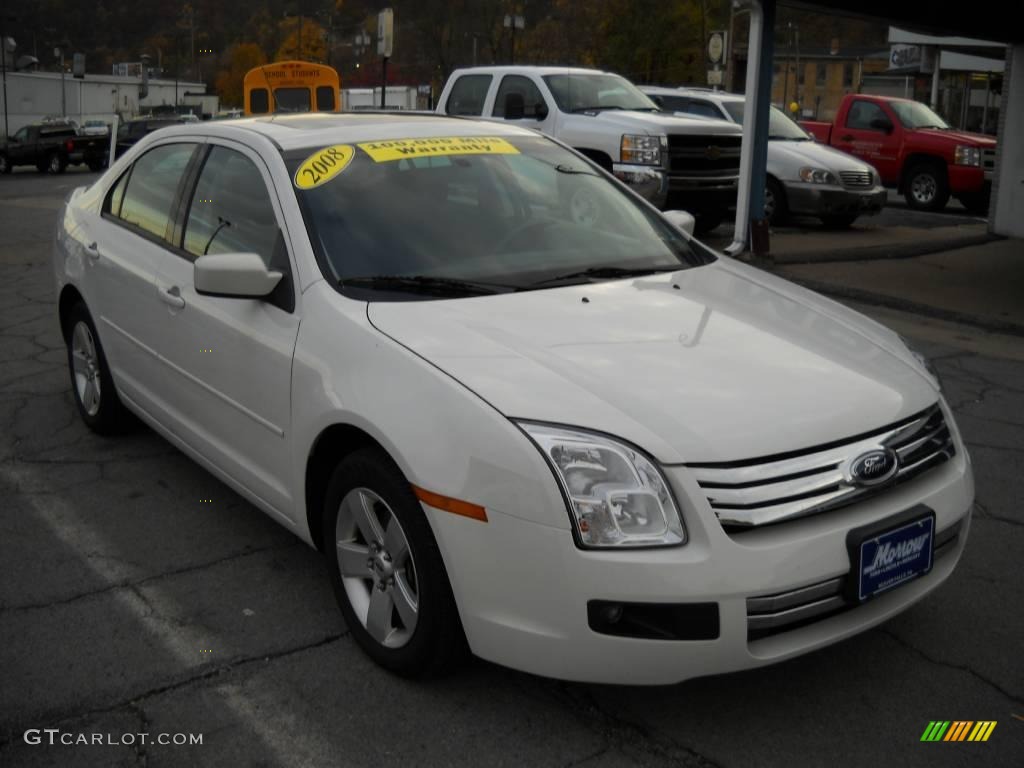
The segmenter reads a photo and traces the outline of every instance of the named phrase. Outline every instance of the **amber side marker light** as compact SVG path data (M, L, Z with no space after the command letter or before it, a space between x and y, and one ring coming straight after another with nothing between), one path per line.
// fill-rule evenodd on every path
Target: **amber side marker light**
M417 498L422 502L437 509L459 515L464 516L484 522L488 521L485 508L481 506L450 497L440 495L414 485L411 486Z

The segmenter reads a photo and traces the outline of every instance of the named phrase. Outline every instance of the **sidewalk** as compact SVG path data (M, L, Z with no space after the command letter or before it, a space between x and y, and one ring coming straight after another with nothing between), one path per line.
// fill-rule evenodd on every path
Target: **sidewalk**
M939 249L948 250L987 243L995 238L988 233L986 222L972 223L926 228L907 226L855 226L847 230L835 231L815 229L788 230L771 233L770 244L772 262L778 264L820 263L855 260L898 259L934 252Z
M986 235L986 242L909 258L861 256L867 261L835 261L810 263L777 263L766 267L782 276L825 294L955 322L970 324L988 330L1024 336L1024 240L1014 239L992 240ZM938 230L917 231L916 236L922 240Z

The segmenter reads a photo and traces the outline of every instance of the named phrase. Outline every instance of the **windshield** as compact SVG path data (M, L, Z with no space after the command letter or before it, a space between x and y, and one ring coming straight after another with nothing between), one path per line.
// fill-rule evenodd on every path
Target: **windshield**
M525 290L612 277L624 271L670 271L705 263L715 258L702 247L698 252L681 233L580 157L542 137L438 137L355 144L285 154L308 230L325 276L335 284L360 283L359 298L394 301L395 281L385 277L419 278L419 294L397 298L430 298L429 289L446 281L471 283L483 293ZM322 152L352 159L327 180L305 190L300 187L317 174L305 170ZM601 274L578 275L585 270L598 270Z
M559 108L564 112L574 112L607 109L658 111L657 106L644 94L628 81L616 75L608 74L588 74L566 73L568 74L547 75L543 78L550 90Z
M951 127L939 116L927 106L919 102L903 101L894 101L889 104L904 127L910 129L931 128L947 129Z
M803 129L776 107L771 106L769 116L769 139L806 140L810 140L809 136ZM741 101L727 101L722 104L734 121L739 124L743 125L745 103Z

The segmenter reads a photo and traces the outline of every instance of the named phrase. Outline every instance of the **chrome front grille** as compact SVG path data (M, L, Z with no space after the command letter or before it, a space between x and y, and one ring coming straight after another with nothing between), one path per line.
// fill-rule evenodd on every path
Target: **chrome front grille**
M921 413L890 426L843 441L800 452L726 463L696 463L688 465L724 528L728 530L741 530L810 515L848 505L909 479L953 457L955 452L952 436L939 405L935 405ZM873 486L854 481L850 466L867 452L880 449L892 451L897 465L893 476L884 482Z
M854 188L868 188L874 185L871 171L840 171L839 176L844 186Z
M857 606L845 597L847 575L843 575L814 584L775 594L746 598L748 632L748 640L755 640L792 630ZM961 520L936 534L933 546L933 563L953 551L963 524Z

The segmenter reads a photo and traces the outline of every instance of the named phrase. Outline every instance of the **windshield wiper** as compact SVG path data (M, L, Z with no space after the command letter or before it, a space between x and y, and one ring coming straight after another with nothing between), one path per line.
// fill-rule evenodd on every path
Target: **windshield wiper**
M513 287L508 285L476 282L451 278L422 275L378 275L376 276L355 276L340 279L338 285L344 287L359 287L384 290L393 290L414 293L461 295L487 295L510 291Z
M642 276L665 271L675 271L684 267L680 263L679 267L674 266L625 268L621 267L595 267L555 276L532 283L527 287L532 288L552 283L569 280L575 280L591 278L599 279L604 278L620 278Z
M621 110L625 108L617 105L597 105L599 106L578 107L571 110L572 113L586 112L608 110Z

